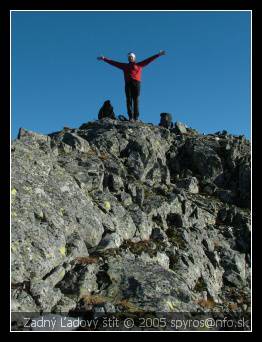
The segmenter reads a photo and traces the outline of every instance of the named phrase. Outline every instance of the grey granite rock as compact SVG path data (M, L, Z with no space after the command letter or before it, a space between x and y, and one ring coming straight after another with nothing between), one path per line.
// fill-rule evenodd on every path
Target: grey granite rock
M251 171L250 144L248 140L225 133L202 135L180 123L170 130L145 123L105 119L84 124L78 129L67 129L45 135L21 129L18 138L12 141L12 180L11 184L12 224L11 238L12 302L12 311L29 312L51 311L58 314L70 312L76 314L82 308L93 316L128 310L148 312L190 312L207 311L226 312L229 303L236 305L238 311L250 307L251 259L251 219L250 215Z

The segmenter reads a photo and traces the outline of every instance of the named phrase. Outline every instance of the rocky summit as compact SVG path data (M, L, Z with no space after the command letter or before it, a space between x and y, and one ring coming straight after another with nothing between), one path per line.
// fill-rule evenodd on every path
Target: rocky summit
M12 175L11 190L12 212L11 247L12 311L76 315L85 312L91 317L104 313L150 313L156 315L161 312L218 313L245 313L250 311L251 244L250 195L251 190L250 169L250 141L243 136L234 136L225 131L204 135L178 122L170 129L143 123L105 119L86 123L75 129L68 128L46 135L20 129L18 138L12 141Z

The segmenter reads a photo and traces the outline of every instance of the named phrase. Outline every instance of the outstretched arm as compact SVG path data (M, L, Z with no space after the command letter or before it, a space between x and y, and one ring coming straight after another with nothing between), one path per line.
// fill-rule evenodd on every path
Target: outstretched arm
M98 60L102 60L108 63L109 64L121 69L123 69L125 65L125 63L122 63L115 61L112 60L103 56L97 58Z
M165 55L165 51L160 51L159 53L148 58L136 64L138 64L138 65L143 67L147 65L157 58L163 55Z

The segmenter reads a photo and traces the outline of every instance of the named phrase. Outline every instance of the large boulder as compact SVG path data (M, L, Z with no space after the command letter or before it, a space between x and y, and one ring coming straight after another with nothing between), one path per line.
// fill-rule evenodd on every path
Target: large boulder
M108 261L108 270L107 272L111 281L111 285L107 288L106 293L108 297L113 297L120 301L125 299L137 306L137 308L146 311L153 311L161 312L163 311L170 312L170 305L176 306L177 310L186 307L190 308L190 292L186 285L181 278L177 276L174 272L167 270L157 263L144 261L140 258L136 259L133 255L114 258L110 258ZM195 304L191 304L191 308L195 308Z
M219 176L223 172L223 168L222 161L220 157L214 148L208 144L207 144L202 141L195 141L192 139L186 142L184 147L183 154L183 158L185 158L185 162L192 171L204 178L214 179Z

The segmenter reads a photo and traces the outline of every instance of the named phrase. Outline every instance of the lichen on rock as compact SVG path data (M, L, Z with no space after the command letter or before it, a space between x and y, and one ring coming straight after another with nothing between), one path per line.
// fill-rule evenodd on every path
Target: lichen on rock
M13 311L48 311L60 314L64 311L76 314L82 308L94 313L99 311L136 309L140 312L196 312L201 311L224 312L233 307L240 313L243 306L250 307L251 258L250 179L250 142L242 137L219 133L203 135L179 122L172 130L140 122L134 123L106 119L85 124L78 129L67 129L47 135L43 135L22 129L18 138L12 141L12 183L11 187L12 219L11 243L12 291Z

